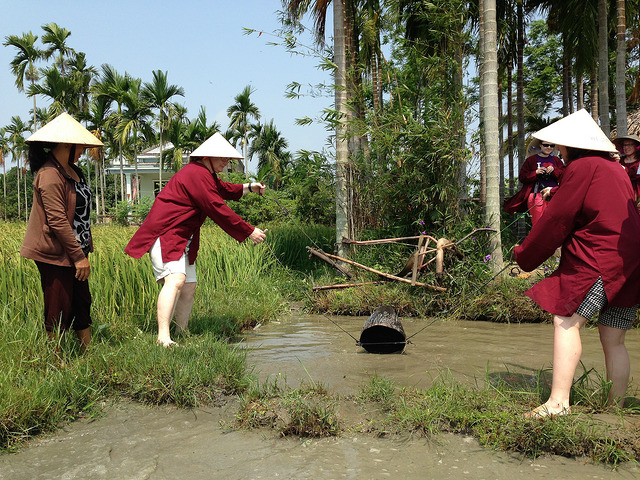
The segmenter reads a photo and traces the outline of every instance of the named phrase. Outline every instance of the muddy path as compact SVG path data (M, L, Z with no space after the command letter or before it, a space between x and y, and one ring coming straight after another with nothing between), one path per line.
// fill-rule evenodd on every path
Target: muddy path
M225 407L182 410L170 407L152 408L130 403L107 404L101 418L83 419L62 427L57 433L33 442L17 454L0 455L0 479L217 479L336 478L483 479L528 480L532 478L595 479L639 479L639 465L627 464L615 471L605 466L591 464L587 459L544 457L533 460L480 447L473 438L443 434L434 439L414 438L382 439L350 434L330 439L278 438L272 431L236 431L231 428L236 405L232 399ZM260 379L278 376L292 386L313 379L339 394L355 393L371 373L392 377L400 385L426 386L445 370L458 379L472 381L503 372L529 374L551 363L551 327L547 325L501 325L471 322L437 322L415 337L402 355L370 355L356 347L352 339L321 316L290 317L259 328L246 335L244 345ZM583 335L585 367L603 371L603 362L596 331L586 329ZM626 340L631 355L635 389L640 375L640 339L636 330ZM357 338L364 318L331 317ZM405 330L410 335L424 325L423 321L402 319Z

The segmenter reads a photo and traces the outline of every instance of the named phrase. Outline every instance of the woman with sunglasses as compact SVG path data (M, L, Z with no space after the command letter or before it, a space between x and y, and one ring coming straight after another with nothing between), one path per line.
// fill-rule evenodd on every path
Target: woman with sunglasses
M523 186L521 190L504 204L504 210L508 213L524 212L528 210L531 216L532 225L536 224L547 207L547 202L543 201L542 189L557 187L560 182L565 166L561 159L552 154L555 148L555 144L547 142L534 141L539 145L538 152L528 157L523 164L519 174L519 179Z
M627 172L632 184L637 202L640 197L640 176L638 173L638 168L640 164L640 139L636 134L618 137L612 141L620 153L620 162Z

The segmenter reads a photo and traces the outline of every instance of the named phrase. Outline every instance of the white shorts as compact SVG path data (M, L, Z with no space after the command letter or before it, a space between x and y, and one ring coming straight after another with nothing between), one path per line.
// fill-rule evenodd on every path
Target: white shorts
M185 283L193 283L197 282L195 263L191 265L189 263L188 254L191 241L190 238L181 258L177 261L163 262L160 242L160 238L158 238L149 251L151 261L153 268L156 281L158 281L170 274L179 273L184 274L186 277Z

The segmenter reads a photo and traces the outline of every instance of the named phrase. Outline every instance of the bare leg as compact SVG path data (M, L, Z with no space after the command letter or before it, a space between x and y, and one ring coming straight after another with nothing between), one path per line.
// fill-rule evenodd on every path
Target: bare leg
M600 325L598 325L600 338L605 357L607 381L611 381L612 385L609 397L609 401L621 408L624 403L624 398L628 384L630 373L630 361L628 353L624 343L626 330Z
M194 301L194 295L196 287L196 282L187 282L182 288L178 299L176 303L175 309L176 325L177 323L176 333L180 333L187 328Z
M157 307L158 327L158 334L157 343L165 347L177 344L170 339L170 323L174 313L175 307L185 282L186 276L180 273L168 274L164 279L163 286L159 294Z
M81 347L82 351L85 351L90 344L91 342L91 332L90 328L80 330L76 330L76 334L80 342Z
M574 313L571 317L554 315L553 319L554 325L554 343L552 389L551 394L546 403L538 407L526 415L534 417L570 413L569 397L576 369L580 360L582 349L579 329L586 323L586 318Z

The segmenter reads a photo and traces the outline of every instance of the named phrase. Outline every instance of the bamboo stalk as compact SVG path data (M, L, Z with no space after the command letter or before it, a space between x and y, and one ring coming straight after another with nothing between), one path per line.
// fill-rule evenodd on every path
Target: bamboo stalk
M379 275L385 278L387 278L402 282L411 284L411 280L406 279L395 276L363 265L341 257L333 255L323 252L323 255L336 260L343 262ZM439 287L419 282L416 282L415 285L424 287L435 291L446 292L446 288L442 287ZM314 249L310 247L306 247L311 253Z
M369 285L375 285L385 283L381 281L374 281L370 282L351 283L347 284L340 284L321 286L316 286L312 288L312 291L318 291L334 289L338 289L354 287Z

